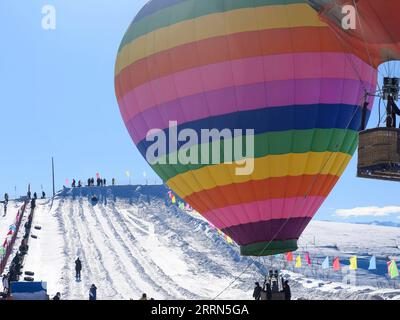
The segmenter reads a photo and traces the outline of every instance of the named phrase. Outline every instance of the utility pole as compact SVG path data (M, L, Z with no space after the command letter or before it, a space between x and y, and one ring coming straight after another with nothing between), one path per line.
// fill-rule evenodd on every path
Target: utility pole
M53 193L53 198L55 195L55 179L54 164L54 157L52 157L52 177Z

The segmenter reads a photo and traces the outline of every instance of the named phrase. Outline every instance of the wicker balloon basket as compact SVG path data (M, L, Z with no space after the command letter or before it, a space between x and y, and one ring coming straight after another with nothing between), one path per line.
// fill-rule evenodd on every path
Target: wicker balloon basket
M358 161L358 177L394 181L400 181L400 129L392 128L376 128L374 129L366 130L360 133L359 138Z

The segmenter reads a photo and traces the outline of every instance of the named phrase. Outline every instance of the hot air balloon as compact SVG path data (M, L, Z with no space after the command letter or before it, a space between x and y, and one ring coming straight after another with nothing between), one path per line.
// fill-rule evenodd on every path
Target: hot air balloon
M373 98L367 94L376 91L377 69L363 57L347 51L330 26L320 19L318 12L305 0L154 0L147 3L133 20L120 45L115 70L115 90L123 120L137 148L169 187L214 225L241 246L241 255L262 256L297 250L297 240L339 179L357 148L362 111L360 106L368 99L370 109ZM149 135L162 131L170 142L170 123L176 123L176 134L188 128L201 136L202 130L222 130L249 129L253 130L254 153L246 160L254 160L254 170L248 175L236 175L237 164L224 158L224 146L244 136L232 135L232 139L222 138L218 147L214 141L191 144L187 150L198 152L198 156L210 149L221 153L219 162L210 164L168 161L176 158L177 149L169 145L158 150L158 156L165 159L163 163L153 163L146 156L154 141L148 139ZM180 141L177 147L183 147L189 141Z
M375 68L385 63L381 70L383 77L383 83L376 95L379 99L379 111L381 107L381 102L385 103L386 114L382 118L387 127L380 127L367 130L361 132L358 156L358 163L357 176L363 178L397 181L400 181L400 151L398 147L398 141L400 137L400 130L396 128L396 115L400 115L400 111L396 104L399 97L400 87L400 79L395 75L396 67L392 61L400 59L400 26L398 15L400 4L399 0L356 0L349 2L342 0L309 0L310 5L319 13L321 20L329 24L348 52L356 55ZM353 26L349 29L342 23L347 21L344 14L352 14Z
M400 31L398 15L400 8L400 2L397 0L356 0L352 1L342 0L308 0L311 6L319 12L321 19L330 25L337 35L345 44L346 49L351 52L356 52L358 56L362 58L374 67L378 67L381 63L394 60L400 60ZM346 4L353 6L355 15L354 19L355 23L355 28L343 28L342 22L345 17L343 8Z

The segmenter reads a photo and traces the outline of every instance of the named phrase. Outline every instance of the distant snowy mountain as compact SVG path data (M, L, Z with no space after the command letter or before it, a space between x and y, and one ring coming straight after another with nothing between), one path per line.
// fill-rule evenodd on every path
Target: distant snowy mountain
M375 225L378 226L395 227L400 228L400 223L396 223L391 221L374 221L370 222L358 222L357 224Z
M291 280L293 298L316 299L400 299L400 290L395 289L398 285L387 278L385 268L387 257L397 257L400 250L394 245L400 238L400 231L396 228L315 221L306 230L299 242L299 254L309 251L313 261L313 267L305 266L297 269L286 263L284 256L252 259L240 256L238 246L228 244L198 213L182 210L171 204L165 186L117 186L68 189L59 192L53 200L39 200L32 225L42 227L33 230L38 239L30 239L28 252L23 270L34 272L34 279L47 281L50 295L60 291L64 299L87 299L89 287L93 283L97 285L99 299L138 299L143 292L156 299L211 299L217 297L221 299L251 299L254 282L261 281L270 268L280 268ZM343 258L343 271L322 270L319 265L326 256ZM359 256L359 271L351 273L346 266L346 259L355 254ZM74 272L74 261L79 256L83 262L82 281L76 282ZM377 272L369 272L367 264L371 255L377 255L378 267ZM92 195L98 196L98 204L91 201Z

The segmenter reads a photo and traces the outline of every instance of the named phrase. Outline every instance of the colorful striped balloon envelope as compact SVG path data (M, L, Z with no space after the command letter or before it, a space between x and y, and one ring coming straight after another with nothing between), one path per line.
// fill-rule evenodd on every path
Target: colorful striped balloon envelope
M297 240L339 179L357 148L358 136L366 93L376 92L377 70L369 65L365 56L360 57L348 51L328 25L320 20L317 12L303 0L154 0L147 3L134 19L124 37L119 50L115 71L116 93L122 116L135 145L169 187L214 225L237 242L243 255L261 256L297 250ZM247 138L253 141L253 151L240 159L253 163L253 170L246 174L237 174L237 163L226 156L226 146L242 146L242 151L249 151L244 145ZM153 151L156 140L162 145L162 133L166 139L165 147L158 148L155 154L161 161L149 161L149 150ZM208 130L221 133L219 140L194 139ZM190 154L192 161L181 161L182 150ZM209 159L216 154L220 155L211 161L194 161L195 157ZM175 147L171 142L182 134L188 139L179 139ZM364 114L369 117L370 108Z

